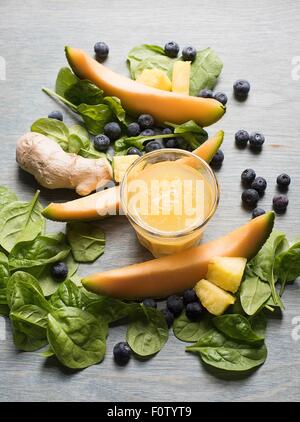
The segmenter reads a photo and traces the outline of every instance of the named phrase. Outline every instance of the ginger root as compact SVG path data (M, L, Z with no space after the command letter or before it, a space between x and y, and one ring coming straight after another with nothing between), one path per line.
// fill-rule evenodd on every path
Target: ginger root
M18 141L16 151L16 159L21 168L33 175L38 182L43 186L50 189L62 188L75 189L79 195L84 196L89 194L96 189L105 185L108 181L112 180L112 169L110 164L105 158L93 159L85 158L75 154L67 153L53 140L41 134L33 132L29 132L22 136Z

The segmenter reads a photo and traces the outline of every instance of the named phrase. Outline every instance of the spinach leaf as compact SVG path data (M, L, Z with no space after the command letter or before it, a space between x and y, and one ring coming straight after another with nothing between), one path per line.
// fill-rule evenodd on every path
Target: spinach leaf
M38 278L39 280L39 284L42 290L44 295L47 296L52 295L60 287L61 283L54 279L51 273L51 265L48 265L41 268L40 274ZM67 279L73 279L74 275L77 271L78 265L74 260L71 253L62 261L65 262L68 268L68 274Z
M144 45L139 45L132 48L128 54L127 59L132 79L136 79L141 72L145 69L158 68L161 70L165 71L170 75L172 71L173 64L175 60L170 58L165 55L164 49L159 46L146 44L142 44Z
M17 309L10 312L10 316L13 326L13 335L15 346L19 349L26 351L32 351L37 350L44 346L47 342L46 332L48 311L45 310L35 305L24 305Z
M63 95L68 101L77 106L84 103L88 105L96 105L102 103L103 99L103 91L91 82L87 80L78 80L66 89Z
M81 289L77 286L70 280L67 280L61 283L55 293L50 298L49 302L53 308L58 309L66 307L82 308L83 306L82 298Z
M141 136L131 137L127 137L125 136L121 138L116 141L115 142L114 146L116 153L121 153L128 149L130 147L134 146L141 150L143 150L145 142L151 140L159 139L174 138L174 134L167 134L165 135Z
M97 134L102 133L105 125L113 120L113 114L110 107L108 105L102 104L94 105L80 104L77 108L78 113L80 114L89 132L94 135L99 135Z
M77 135L76 134L72 134L69 136L68 143L69 141L68 148L68 152L70 153L79 154L81 150L81 149L88 148L90 143L90 141L88 140L84 140Z
M158 352L165 344L168 338L168 328L164 316L158 309L148 308L141 306L132 316L132 322L129 324L126 336L126 340L133 352L142 357L150 356Z
M271 291L270 287L267 283L262 281L258 276L250 272L247 267L244 280L242 282L239 295L240 295L240 301L243 309L247 315L254 315L268 300L271 296Z
M10 268L15 269L28 268L35 267L57 262L63 260L69 254L70 250L69 246L66 243L66 238L63 232L53 235L41 235L31 241L19 242L11 251L9 255L9 264Z
M197 95L201 89L206 88L213 89L216 83L217 79L220 74L222 70L223 65L220 59L214 51L210 47L205 49L197 52L197 55L191 66L190 85L190 95Z
M70 136L73 135L77 135L82 141L84 143L88 141L89 141L89 136L88 132L83 126L79 124L74 124L76 125L73 125L69 128L69 132Z
M51 309L51 307L47 300L45 299L41 288L37 280L31 275L25 272L21 271L17 271L12 275L8 281L7 286L7 302L11 310L12 311L17 310L25 305L35 305L49 312Z
M122 124L126 125L126 113L123 107L119 98L113 96L111 97L105 97L104 100L105 103L110 106L110 108L119 122L124 123Z
M227 371L246 371L254 368L262 364L266 360L267 354L267 350L265 344L250 344L231 340L215 329L212 329L202 336L197 343L187 347L186 351L199 354L202 360L208 365Z
M9 309L8 305L2 304L0 304L0 315L3 316L9 316L10 309Z
M71 307L66 307L57 310L48 315L48 322L47 335L50 346L61 363L70 368L77 369L84 368L102 361L105 354L105 344L107 332L107 327L105 324L101 325L99 321L92 315L87 312L77 308Z
M108 155L102 152L97 151L92 144L91 142L87 147L81 148L78 154L83 157L88 158L96 159L103 158L107 158L108 160Z
M29 241L35 239L43 230L45 221L41 213L42 207L38 201L39 190L30 202L23 202L17 201L7 204L0 212L0 245L9 253L16 244L22 241Z
M57 76L55 87L55 89L56 93L63 97L68 88L77 83L79 79L78 79L68 67L63 67L65 68L61 68Z
M281 288L280 293L282 295L284 291L287 282L293 281L300 276L300 242L296 242L291 245L288 249L280 253L276 258L275 269L275 273L281 284Z
M213 323L217 329L228 337L235 340L239 340L246 343L252 343L259 342L264 340L264 336L258 335L253 329L248 319L240 314L226 314L213 318Z
M102 255L104 251L105 243L105 236L104 232L100 229L98 223L73 222L67 223L67 238L71 248L74 259L78 262L92 262Z
M272 296L274 303L279 305L282 309L283 307L280 298L276 290L275 285L276 281L274 275L274 268L276 256L277 251L280 246L285 240L285 234L281 232L277 231L273 231L268 239L255 257L250 261L249 266L252 272L258 276L262 281L268 282L270 287Z
M165 124L174 128L174 133L179 135L184 138L187 143L194 149L195 149L201 144L208 139L208 135L207 132L196 123L192 120L191 120L179 125L168 122L165 123Z
M6 205L10 203L18 200L17 195L12 191L8 188L4 186L0 186L0 206L1 208Z
M180 340L186 342L195 342L212 327L210 318L205 317L199 321L191 321L186 315L185 311L183 311L180 316L176 318L173 324L173 331L175 336Z
M34 132L40 133L49 138L52 139L58 143L64 151L68 151L68 146L69 130L67 126L62 122L58 120L49 118L40 118L33 123L31 127L31 131Z
M98 296L98 298L90 298L90 300L86 302L86 306L85 309L102 320L104 320L109 324L130 316L136 311L140 310L140 305L137 303L130 303L124 302L118 299L112 298L110 297Z
M6 305L7 303L7 283L10 276L9 266L8 263L8 259L4 253L0 251L0 305Z

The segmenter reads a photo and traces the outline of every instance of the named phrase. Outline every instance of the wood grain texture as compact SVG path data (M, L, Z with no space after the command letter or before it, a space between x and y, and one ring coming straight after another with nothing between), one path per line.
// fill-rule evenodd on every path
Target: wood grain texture
M277 226L292 236L299 233L300 202L299 139L300 82L291 79L292 57L300 55L300 38L299 27L300 3L296 1L275 0L251 1L191 0L187 1L171 0L145 2L138 0L117 1L71 0L16 0L0 4L0 54L7 62L7 81L0 81L0 118L1 164L0 183L10 186L24 199L28 199L37 187L32 177L19 170L15 162L15 144L18 137L28 130L34 120L60 107L40 91L42 86L52 87L59 68L66 64L63 47L67 44L83 48L91 52L95 41L104 40L110 45L110 57L107 64L119 72L127 72L124 60L129 49L140 42L162 44L174 38L181 46L189 44L204 48L211 45L224 60L224 70L217 89L229 94L228 111L222 120L208 130L210 135L220 128L225 130L224 152L226 161L218 174L221 190L220 206L205 235L205 240L221 235L249 219L249 214L240 207L241 188L239 182L240 172L250 166L267 179L269 186L260 204L269 210L275 189L275 177L285 170L294 178L289 192L290 206L286 215L277 218ZM117 368L112 359L112 345L125 337L124 326L112 329L108 340L107 353L104 363L75 373L62 368L53 360L46 361L36 353L19 353L14 349L8 320L6 324L7 339L0 342L0 401L75 401L170 400L215 401L300 400L300 341L296 342L291 339L292 318L300 313L300 289L297 283L285 293L286 312L282 318L273 317L269 323L267 341L269 355L266 364L250 376L229 380L216 377L201 364L197 357L185 353L183 344L172 336L160 354L146 362L132 360L126 368ZM106 253L93 266L93 270L103 270L147 259L150 255L138 245L132 230L123 217L103 221L107 237ZM247 150L240 151L235 148L233 139L235 131L242 128L262 131L266 137L266 143L262 154L256 155ZM245 103L239 103L232 98L232 84L238 78L249 78L252 87L251 94ZM42 189L41 200L45 205L51 200L61 201L75 196L66 191L54 192ZM87 274L92 267L81 266L81 274ZM66 121L71 122L75 117L65 111ZM49 222L49 229L63 226Z

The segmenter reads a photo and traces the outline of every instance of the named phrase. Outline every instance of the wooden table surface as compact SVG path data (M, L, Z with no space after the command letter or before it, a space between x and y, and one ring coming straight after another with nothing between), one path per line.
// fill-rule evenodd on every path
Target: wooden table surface
M6 80L0 80L0 122L1 162L0 183L14 189L23 200L29 199L38 186L32 177L19 170L15 161L15 146L17 138L28 130L33 121L60 107L40 91L42 86L53 87L58 68L66 65L63 48L66 44L83 48L92 53L94 43L99 40L105 40L110 47L110 56L107 63L112 69L126 74L125 57L130 48L141 43L163 44L174 39L182 46L189 44L202 48L210 46L216 50L224 62L224 69L217 88L227 93L229 97L227 113L223 119L208 129L210 134L221 128L225 130L224 152L225 160L222 169L217 173L221 188L221 199L219 208L205 235L205 240L219 236L247 221L251 215L240 207L241 187L239 181L241 171L252 166L259 175L266 177L269 185L261 205L270 210L277 175L285 170L294 179L288 193L290 204L286 215L277 218L277 226L291 236L299 235L300 199L300 117L300 81L292 64L300 54L300 3L296 1L276 0L252 1L190 0L184 2L177 0L152 1L128 0L76 0L15 0L10 2L0 1L0 55L6 64ZM296 282L284 295L286 310L282 318L274 317L270 320L267 333L268 358L266 364L250 376L227 379L216 377L204 368L196 356L184 353L184 345L171 335L167 344L157 356L145 362L132 359L126 368L115 366L112 356L113 345L124 338L125 327L117 327L110 330L106 357L103 363L78 372L67 371L53 360L47 361L37 353L21 353L15 350L8 321L0 320L1 327L6 327L6 339L0 338L0 401L92 401L167 400L217 401L300 400L300 342L292 339L292 318L300 314L300 286ZM107 219L102 225L108 235L105 255L93 265L93 269L103 270L148 259L150 255L137 243L133 231L124 217ZM241 151L234 147L234 133L240 128L262 131L267 139L262 154L253 154L248 149ZM247 78L251 83L251 94L246 102L238 103L232 96L232 83L239 78ZM64 200L73 196L69 192L41 190L41 201L45 205L51 200ZM91 272L91 267L81 265L80 274ZM65 110L66 122L70 123L74 117ZM56 223L49 223L48 228L64 228Z

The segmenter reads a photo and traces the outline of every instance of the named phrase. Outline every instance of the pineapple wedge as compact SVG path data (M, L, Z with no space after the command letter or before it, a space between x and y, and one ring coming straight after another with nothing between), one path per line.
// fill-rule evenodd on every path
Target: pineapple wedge
M159 69L153 68L155 69L144 69L142 73L137 77L136 81L145 85L153 87L159 89L167 91L171 91L172 85L172 84L166 73Z
M209 262L208 266L207 279L211 282L225 290L234 293L238 290L242 279L247 260L246 258L238 257L215 257Z
M173 66L172 85L172 92L174 92L185 95L189 95L190 76L191 68L191 62L187 61L176 61Z
M117 183L121 182L127 170L133 162L139 158L139 155L129 155L123 156L119 155L121 156L114 156L112 165L114 174L114 179Z
M202 305L212 314L217 316L222 315L228 306L232 305L235 301L235 297L225 291L209 281L205 279L201 279L196 285L194 289Z

